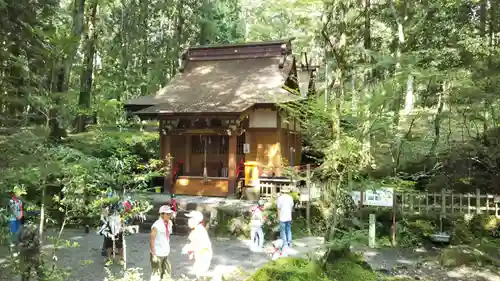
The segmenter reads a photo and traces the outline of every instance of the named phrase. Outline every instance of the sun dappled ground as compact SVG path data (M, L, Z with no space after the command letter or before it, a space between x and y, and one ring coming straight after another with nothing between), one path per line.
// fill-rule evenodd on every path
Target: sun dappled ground
M94 233L84 234L82 230L75 230L71 229L65 231L64 238L77 243L77 247L67 248L58 250L58 259L57 264L64 267L71 268L71 276L66 279L73 281L103 280L108 275L104 265L104 259L99 251L102 244L102 237ZM215 276L228 275L241 269L252 272L270 260L269 247L263 252L255 253L249 250L249 241L243 241L224 239L212 239L214 251L214 257L212 261L211 274ZM127 268L140 268L147 280L150 274L148 233L141 233L135 235L127 236ZM187 237L181 236L172 236L171 244L172 248L170 258L174 277L178 278L183 274L189 276L192 263L185 255L181 255L181 248L187 241ZM310 253L316 252L322 246L322 238L305 238L296 240L296 245L290 254L294 256L306 256ZM118 265L110 267L110 271L117 275L122 275L121 270ZM17 281L17 278L0 279L2 281ZM50 251L51 245L46 245L46 251Z
M497 261L495 257L487 256L479 252L455 247L441 250L427 248L411 249L403 249L391 248L375 249L359 248L354 250L361 253L368 264L376 271L402 277L408 277L413 279L379 279L386 280L487 281L500 281L500 276L495 271ZM57 265L70 269L71 274L66 280L70 281L104 280L108 275L107 271L103 265L104 259L100 254L100 248L102 244L102 237L94 233L86 234L81 229L67 229L62 236L75 246L58 250L58 258ZM268 246L264 252L254 253L249 250L249 241L232 240L219 238L212 239L214 250L214 257L211 269L211 274L216 277L225 276L234 276L237 272L245 271L247 276L269 262L271 250ZM149 279L150 270L149 259L148 233L141 233L127 237L127 252L128 268L138 268L143 274L145 281ZM171 242L172 250L170 259L172 264L174 277L178 278L184 275L190 276L190 267L192 263L185 255L181 255L180 250L186 242L187 237L181 236L173 236ZM295 239L294 248L289 252L291 256L300 257L317 256L321 254L324 248L322 239L315 237ZM0 273L0 281L18 281L19 277L7 275L7 271L3 270ZM123 274L120 267L116 265L109 268L114 275L119 276ZM352 266L346 263L345 268L336 268L342 272L352 272ZM44 249L46 253L51 253L52 246L47 239ZM242 276L231 280L245 280ZM55 234L48 231L48 236ZM6 261L0 259L0 264ZM3 247L1 253L5 252Z

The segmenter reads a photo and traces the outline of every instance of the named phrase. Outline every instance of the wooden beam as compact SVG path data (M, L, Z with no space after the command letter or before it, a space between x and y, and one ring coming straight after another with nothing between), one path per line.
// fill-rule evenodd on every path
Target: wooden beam
M192 139L190 135L185 135L185 155L184 170L187 175L190 171L190 161L192 149L191 147L192 145L191 143Z
M165 137L163 138L164 154L163 159L165 167L169 167L165 176L164 177L164 192L173 192L172 179L173 159L171 153L171 136L167 134L168 135L166 135L161 134Z
M231 196L235 194L236 188L236 179L237 157L237 138L236 134L232 134L229 138L228 149L228 167L229 189L229 194L227 195Z
M278 159L277 167L275 167L275 171L276 176L281 176L281 169L282 161L284 150L286 151L287 147L283 147L282 138L283 131L281 125L282 125L282 121L280 113L280 112L279 108L276 112L277 124L276 134L277 140L276 142L279 147L279 152L276 157L278 158L277 161Z

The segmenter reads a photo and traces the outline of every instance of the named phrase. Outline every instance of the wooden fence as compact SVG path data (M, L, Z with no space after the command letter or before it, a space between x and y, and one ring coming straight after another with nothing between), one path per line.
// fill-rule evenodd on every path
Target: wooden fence
M261 178L259 179L260 185L260 196L263 198L267 198L276 197L277 195L283 187L285 187L292 191L295 191L297 187L296 186L296 181L293 181L287 178Z
M461 194L449 193L444 191L440 193L395 193L395 205L402 213L415 213L413 214L432 212L438 212L444 214L490 214L500 217L499 207L500 201L500 195L481 194L479 188L475 194Z

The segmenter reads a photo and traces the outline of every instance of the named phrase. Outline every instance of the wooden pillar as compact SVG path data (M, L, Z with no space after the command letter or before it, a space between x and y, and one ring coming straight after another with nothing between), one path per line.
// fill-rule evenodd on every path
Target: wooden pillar
M164 178L164 192L173 192L172 179L173 159L171 153L171 136L169 135L162 135L163 139L162 143L164 148L163 156L162 160L164 161L164 167L168 167L167 172Z
M191 136L189 135L185 135L185 156L184 167L184 171L186 174L190 172L190 159L192 150L191 147Z
M234 132L229 136L228 159L228 167L229 189L229 194L227 195L231 196L235 194L236 188L236 179L237 157L237 136Z
M277 126L276 137L277 139L275 144L276 144L279 150L277 154L276 155L276 159L274 159L273 164L275 165L274 170L276 176L281 176L281 170L283 154L287 155L289 148L285 147L282 141L283 137L282 122L280 114L280 110L278 108L276 117L277 121Z

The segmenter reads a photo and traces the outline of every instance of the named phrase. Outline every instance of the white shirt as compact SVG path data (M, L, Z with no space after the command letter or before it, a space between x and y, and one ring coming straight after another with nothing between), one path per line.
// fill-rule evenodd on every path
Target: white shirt
M261 209L257 207L255 207L252 211L252 218L251 216L250 226L253 228L258 228L262 226L263 224L263 213Z
M285 222L292 221L292 212L294 205L293 198L288 194L282 194L278 197L277 202L277 207L279 215L279 218L280 222Z
M154 248L155 252L154 255L160 257L165 257L169 255L170 251L170 235L172 232L172 221L169 221L168 226L168 238L167 235L167 229L163 220L163 219L160 218L153 224L151 228L155 228L157 233L155 239L154 244Z
M190 250L194 252L195 261L207 255L211 257L212 251L212 247L210 239L208 233L206 229L203 225L197 225L191 232L188 237L190 244Z

